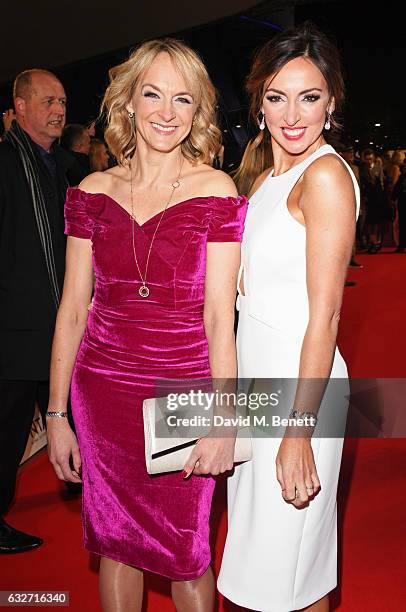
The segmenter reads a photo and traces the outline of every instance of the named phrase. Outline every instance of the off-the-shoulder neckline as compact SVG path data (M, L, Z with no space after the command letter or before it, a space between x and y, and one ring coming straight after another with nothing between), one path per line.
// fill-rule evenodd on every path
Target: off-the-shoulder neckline
M242 195L234 196L213 196L195 196L175 203L167 208L167 212L173 208L189 203L194 200L208 199L221 199L226 200L233 199L238 201L243 200L247 200L246 196ZM78 187L71 187L67 190L76 190L90 197L95 196L102 196L108 199L109 201L114 203L127 217L131 218L129 211L110 195L101 192L91 193L83 190ZM141 224L134 220L135 223L141 228L143 227L162 214L162 211L159 211Z

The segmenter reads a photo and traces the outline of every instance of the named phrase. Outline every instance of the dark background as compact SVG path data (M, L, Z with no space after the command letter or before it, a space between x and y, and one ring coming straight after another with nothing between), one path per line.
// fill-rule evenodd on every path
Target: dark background
M308 19L314 21L337 42L341 53L346 77L347 99L343 120L344 130L341 139L355 144L359 148L371 145L379 150L406 147L406 122L404 109L403 84L405 77L406 40L400 7L402 3L389 0L377 6L367 1L316 2L296 0L276 0L261 3L237 15L180 31L164 31L161 23L159 35L169 34L184 40L200 52L220 93L220 116L228 149L234 149L234 157L244 145L251 131L247 118L247 100L244 90L244 80L256 49L280 30ZM51 53L42 67L53 69L63 83L68 96L68 122L85 123L97 116L101 98L108 81L108 68L128 58L129 50L141 40L135 39L133 44L97 56L61 66L54 66ZM75 48L75 29L64 30L64 19L58 13L58 8L54 5L49 9L58 19L62 44ZM101 1L88 30L89 37L98 32L99 22L105 27L106 12L113 8L104 9ZM12 106L12 79L0 84L1 111ZM30 67L30 49L24 47L24 39L18 36L14 47L20 58L26 57L24 68ZM79 4L74 8L79 29L81 8ZM46 36L46 28L43 24L37 36ZM114 40L119 38L115 31ZM11 47L7 52L13 54Z

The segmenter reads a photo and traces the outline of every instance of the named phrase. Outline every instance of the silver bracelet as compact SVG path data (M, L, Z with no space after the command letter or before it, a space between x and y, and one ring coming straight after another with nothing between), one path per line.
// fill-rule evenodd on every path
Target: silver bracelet
M318 419L317 415L314 413L310 411L304 411L302 412L296 409L293 409L289 415L289 418L292 418L296 420L301 419L308 419L312 422L308 426L314 427L317 425Z
M49 411L51 412L46 412L46 416L49 417L67 417L68 412L67 414L67 412Z

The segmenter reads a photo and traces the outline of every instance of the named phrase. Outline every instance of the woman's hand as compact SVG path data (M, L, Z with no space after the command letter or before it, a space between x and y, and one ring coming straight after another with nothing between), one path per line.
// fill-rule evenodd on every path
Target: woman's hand
M234 459L235 437L222 438L214 437L204 437L199 440L194 447L184 467L183 478L189 477L192 473L196 475L205 475L210 474L214 476L232 469L234 464Z
M80 477L81 467L81 458L76 436L70 427L68 422L63 418L49 417L47 421L48 452L50 460L59 479L75 483L83 482ZM72 456L74 471L70 466L70 458Z
M287 437L282 440L276 460L276 465L277 479L282 489L282 495L287 503L291 503L298 508L308 503L320 491L320 482L317 473L310 438Z

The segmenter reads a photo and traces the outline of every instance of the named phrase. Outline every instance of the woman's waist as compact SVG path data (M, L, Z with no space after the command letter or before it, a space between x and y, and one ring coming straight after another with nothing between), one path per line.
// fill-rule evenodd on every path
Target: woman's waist
M92 311L97 312L100 316L110 320L118 320L139 322L144 321L160 321L164 319L175 321L189 320L194 321L203 320L203 298L200 291L192 286L188 292L171 284L165 285L147 284L145 289L140 283L120 281L114 282L103 282L97 281L91 307Z
M142 344L148 347L182 346L189 344L192 338L197 338L199 341L206 338L203 317L203 313L181 312L148 306L119 310L99 307L94 305L89 312L86 329L86 337L95 344L107 344L127 350L135 346Z
M269 326L285 330L290 330L303 331L307 326L309 319L309 308L307 292L299 290L290 293L256 294L238 295L236 307L242 314L245 313L253 318L258 320Z
M189 307L177 308L175 304L162 305L150 301L131 303L101 303L93 300L89 308L89 318L96 324L110 328L114 327L121 329L126 326L134 330L141 329L147 329L151 326L158 324L164 328L172 329L176 327L192 327L203 324L203 304L187 305Z

